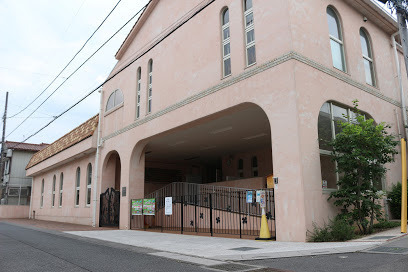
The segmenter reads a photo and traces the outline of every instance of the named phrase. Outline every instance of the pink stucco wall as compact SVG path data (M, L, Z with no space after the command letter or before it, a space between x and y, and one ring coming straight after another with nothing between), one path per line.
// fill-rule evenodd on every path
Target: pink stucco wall
M33 190L32 188L33 199L31 213L32 215L35 211L35 219L73 223L87 225L92 225L92 212L93 200L90 205L86 205L86 197L87 183L86 185L87 167L90 162L95 172L94 166L95 158L94 153L74 160L47 171L33 177ZM80 184L79 205L75 206L75 189L76 173L78 166L80 169ZM63 197L62 206L59 206L60 174L63 173ZM56 177L56 187L55 204L52 208L52 186L54 174ZM43 207L40 206L41 196L41 183L44 178L44 194Z
M336 214L337 210L327 199L329 192L322 189L319 154L317 122L319 111L324 102L331 101L347 106L352 106L351 100L360 100L360 109L368 113L378 122L384 121L390 124L392 133L397 134L395 110L400 114L396 69L389 35L398 30L394 23L390 23L364 0L355 0L356 8L349 4L354 1L326 0L277 0L272 4L270 0L254 0L254 11L257 63L250 67L245 67L245 50L242 0L217 0L149 52L135 62L104 86L102 96L104 107L110 94L119 88L124 94L124 105L109 113L103 113L101 122L103 143L100 160L98 192L104 191L113 173L105 167L113 151L120 159L120 187L126 187L128 194L121 197L120 229L130 228L130 199L143 198L145 192L144 173L146 165L145 158L145 146L156 137L165 137L168 133L202 125L217 117L225 116L245 105L261 108L269 121L271 136L271 149L258 155L264 157L263 175L273 174L280 179L275 192L277 241L305 241L313 223L320 224ZM126 65L159 35L164 34L185 14L196 6L208 2L199 0L187 1L180 0L166 1L153 0L151 6L119 53L118 62L112 74ZM347 72L338 71L332 65L326 10L328 5L332 5L339 13L343 27ZM365 83L359 32L360 27L365 27L372 41L378 87L372 87ZM222 79L221 22L221 10L226 7L230 8L231 50L232 75ZM50 198L48 192L44 209L35 208L43 217L68 221L80 216L83 224L89 223L90 209L83 206L65 212L66 218L58 212L58 208L49 208ZM147 69L149 59L153 59L153 109L151 114L146 114L147 88ZM386 178L386 188L400 179L400 155L395 163L388 165L389 171ZM141 116L136 121L136 71L140 66L142 70L141 102ZM61 166L68 173L72 173L71 182L78 162L74 161ZM35 176L34 197L38 200L40 176ZM48 187L53 175L51 170L45 173ZM67 196L73 204L73 182ZM57 157L49 160L50 166L57 161ZM404 76L404 86L408 89L408 82ZM364 23L363 16L368 16L368 21Z
M0 205L0 219L13 218L28 218L29 216L29 206L6 205L5 205Z

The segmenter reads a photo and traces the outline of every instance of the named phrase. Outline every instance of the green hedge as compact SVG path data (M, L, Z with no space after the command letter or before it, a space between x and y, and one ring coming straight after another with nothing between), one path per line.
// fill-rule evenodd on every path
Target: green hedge
M401 202L402 186L401 182L398 183L393 185L391 189L387 194L388 199L392 199L389 202L390 206L390 210L393 218L396 219L401 219ZM407 203L408 205L408 201L407 199ZM408 193L408 188L407 191Z

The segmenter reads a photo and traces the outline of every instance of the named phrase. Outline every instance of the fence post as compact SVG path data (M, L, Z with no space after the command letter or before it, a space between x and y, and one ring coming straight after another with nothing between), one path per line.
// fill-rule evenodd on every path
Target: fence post
M242 192L238 191L238 210L239 228L240 238L242 238L242 234L241 219L241 193Z
M195 209L194 222L195 232L199 231L197 229L197 204L198 206L197 199L197 194L196 192L194 201L195 205Z
M184 196L182 192L181 197L181 234L183 234L184 226L184 215L183 217L184 213L183 209L184 207L183 208L184 205Z
M210 212L210 228L211 236L213 236L213 223L212 208L212 195L210 192L209 196L209 200Z

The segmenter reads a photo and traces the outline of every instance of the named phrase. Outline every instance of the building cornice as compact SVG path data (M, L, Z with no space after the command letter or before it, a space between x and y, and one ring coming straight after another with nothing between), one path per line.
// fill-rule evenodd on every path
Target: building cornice
M142 119L136 121L131 124L108 135L102 138L105 141L110 139L123 133L173 111L203 98L251 77L291 60L295 60L318 70L326 74L336 78L350 85L389 103L398 107L401 107L401 103L383 94L379 90L370 87L353 79L349 76L341 72L336 71L306 57L296 52L292 51L256 67L249 69L238 75L227 80L224 80L220 83L212 87L206 89L198 93L169 106L164 109L149 115Z

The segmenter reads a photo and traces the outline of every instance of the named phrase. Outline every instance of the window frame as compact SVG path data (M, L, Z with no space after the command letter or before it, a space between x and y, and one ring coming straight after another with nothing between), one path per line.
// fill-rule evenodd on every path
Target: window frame
M252 156L251 161L252 177L259 177L259 170L258 166L259 164L257 156ZM254 162L256 162L256 166L255 164ZM256 176L255 174L256 171Z
M45 182L43 178L42 180L41 187L41 191L40 204L40 208L43 208L44 204L44 190Z
M222 46L221 51L222 49L222 78L228 77L232 74L231 53L231 42L230 38L231 34L230 29L229 8L225 6L222 10L221 15L221 28ZM229 60L230 69L228 74L226 74L226 72L225 67L226 69L225 62ZM229 22L225 23L224 18L224 16L227 11L228 13L228 21ZM229 45L229 52L226 56L225 54L225 46L226 46ZM225 38L224 34L227 29L229 34L227 38Z
M351 107L338 104L331 101L326 101L326 102L322 104L321 108L319 110L319 116L322 106L327 103L330 105L330 118L331 126L330 124L331 132L331 140L334 140L336 137L335 124L336 120L334 120L333 107L334 106L347 110L347 122L351 122L351 117L352 117L351 113L353 112ZM319 160L322 155L327 156L331 156L332 152L333 151L322 149L320 147L320 142L319 144L320 135L318 135L319 155ZM331 192L335 191L339 189L339 187L337 184L339 180L340 176L338 172L337 171L335 172L336 182L336 188L323 188L323 186L322 185L322 190L327 192ZM338 162L334 161L335 171L338 168L337 163ZM363 112L361 112L365 119L367 114ZM321 170L322 171L321 163L319 162ZM319 129L318 127L318 131L319 133ZM323 182L323 178L322 176L322 180Z
M86 202L85 202L88 207L91 205L91 201L92 195L91 196L92 188L91 190L92 184L92 166L90 162L87 167L87 184L86 182L87 186L86 197ZM89 194L88 196L88 192L90 192Z
M147 109L146 114L148 114L152 113L153 103L153 59L150 59L148 63L147 68L148 73L147 76Z
M360 44L361 42L361 38L364 38L366 42L367 46L368 54L372 56L365 56L363 48L363 44L361 44L362 53L365 78L366 84L367 84L373 87L377 87L377 82L376 71L375 67L374 62L373 50L371 40L367 30L362 27L361 27L359 31L360 39ZM367 72L365 68L364 61L364 60L368 61L370 65L370 72L372 83L373 84L368 83L367 80ZM363 35L362 37L362 33L366 36L364 37Z
M238 158L238 165L237 169L238 177L240 178L244 178L244 161L241 157L239 160Z
M80 199L80 176L81 170L80 172L80 167L77 167L76 171L75 182L75 200L74 205L75 207L79 207Z
M53 176L52 191L52 200L51 203L52 201L51 205L52 203L51 207L54 208L55 206L56 189L56 175Z
M119 89L115 89L110 95L106 103L105 110L105 114L106 114L110 113L114 111L122 106L123 106L124 102L124 97L123 92ZM122 97L122 101L119 103L118 104L116 100L117 98L117 93L120 93ZM111 99L112 97L113 101L113 105L112 107L108 109L109 102Z
M334 20L335 19L338 32L341 39L341 40L331 35L330 30L329 22L327 21L329 29L329 32L330 50L332 57L332 66L337 70L341 71L345 73L348 73L346 58L344 40L344 36L342 24L339 14L336 9L332 6L328 6L326 9L326 19L329 14L328 12L329 8L333 13L335 16ZM340 48L341 57L343 66L344 69L340 69L334 66L334 60L333 49L331 44L331 40L339 44Z
M248 9L246 9L246 1L248 0L244 0L242 1L243 5L244 14L243 12L244 20L243 19L244 24L244 32L245 38L244 36L245 44L246 65L246 67L249 67L256 64L257 63L256 58L256 49L255 34L254 21L253 4L252 2L252 6ZM249 58L248 51L251 47L255 47L254 48L255 59L254 62L250 64L249 62ZM252 14L252 24L248 26L247 25L247 16L249 15ZM248 33L250 32L253 31L253 41L252 41L248 43Z
M63 173L62 171L60 175L59 192L59 207L62 207L63 193Z
M140 118L141 94L141 67L138 67L137 72L136 92L136 119Z

